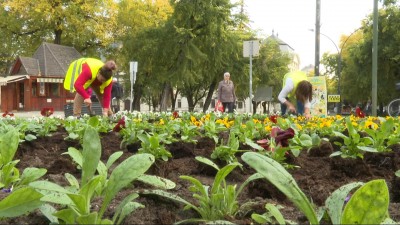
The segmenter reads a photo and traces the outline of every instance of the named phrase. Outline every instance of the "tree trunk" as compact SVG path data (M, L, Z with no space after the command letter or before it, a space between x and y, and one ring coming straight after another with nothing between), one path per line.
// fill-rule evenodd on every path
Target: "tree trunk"
M208 93L204 103L203 109L203 113L205 113L210 106L212 99L212 97L214 93L215 87L216 89L217 81L215 80L210 84Z
M188 94L190 95L186 96L188 104L188 110L189 112L193 112L194 110L194 105L193 96L192 94Z
M164 83L164 87L161 98L160 108L160 112L164 112L167 111L168 106L168 102L169 94L171 93L170 89L171 91L171 85L168 83Z
M253 113L253 114L257 114L256 113L257 106L261 103L259 102L258 102L252 101Z
M142 86L140 85L134 85L133 94L134 98L133 96L132 109L136 111L140 111L141 109L140 105L140 101L142 96Z
M171 107L172 111L175 111L175 107L177 98L179 91L177 88L175 95L173 92L173 88L170 89L170 94L172 105Z
M55 38L54 40L54 44L58 44L59 45L61 44L61 40L62 30L58 29L54 31Z

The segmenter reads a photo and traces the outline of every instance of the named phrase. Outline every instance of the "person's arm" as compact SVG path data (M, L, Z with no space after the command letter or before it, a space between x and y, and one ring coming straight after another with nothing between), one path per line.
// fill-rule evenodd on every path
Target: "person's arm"
M311 101L310 103L309 99L307 99L304 105L304 115L307 119L311 118L311 109L310 111L311 105Z
M221 101L221 96L222 92L221 94L222 90L222 83L220 82L218 86L218 100Z
M278 96L278 100L283 104L285 104L288 108L288 110L295 113L296 111L296 109L294 105L289 101L286 98L292 91L294 88L294 84L291 78L287 78L285 85L282 89Z
M112 112L110 108L111 98L112 83L109 84L109 85L105 87L103 97L102 108L103 106L103 115L105 116L112 115Z
M233 101L235 104L236 100L235 89L233 82L232 83L232 91L234 99Z
M82 71L79 75L77 79L74 83L74 87L77 92L78 93L85 99L90 99L91 95L85 90L84 85L87 81L91 80L92 76L92 74L88 65L86 64L88 63L84 63L82 66Z

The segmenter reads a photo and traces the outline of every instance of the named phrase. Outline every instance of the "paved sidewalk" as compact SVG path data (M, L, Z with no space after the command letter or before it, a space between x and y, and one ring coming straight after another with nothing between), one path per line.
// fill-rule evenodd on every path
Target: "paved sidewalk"
M41 111L28 111L30 112L22 111L17 111L19 112L13 111L15 112L12 112L16 118L25 118L40 117L42 116L40 112ZM64 118L65 114L64 115L64 111L54 111L53 116L58 117ZM4 113L3 111L1 114Z

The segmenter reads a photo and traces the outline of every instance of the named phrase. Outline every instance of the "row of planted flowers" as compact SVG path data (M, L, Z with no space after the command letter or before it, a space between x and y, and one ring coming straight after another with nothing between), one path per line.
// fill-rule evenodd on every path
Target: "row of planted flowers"
M211 160L197 159L215 168L218 172L211 192L205 192L197 179L186 176L180 177L193 183L193 193L200 197L196 204L161 190L149 190L146 194L156 194L182 203L199 213L200 217L191 219L186 222L218 221L233 215L239 209L237 197L244 186L254 179L267 179L286 195L306 216L311 224L318 224L321 217L284 168L277 162L282 152L291 151L296 155L302 149L317 145L324 138L338 136L343 139L341 151L335 153L331 156L362 157L365 151L375 152L388 151L391 144L398 143L398 118L374 118L336 117L305 119L301 117L287 117L259 115L241 115L173 113L152 114L128 113L119 113L115 118L85 117L80 119L36 118L28 120L8 117L0 122L1 139L0 143L2 168L1 175L3 187L15 187L13 193L0 202L0 216L17 216L33 209L39 208L54 223L94 224L101 223L113 224L121 222L124 216L136 209L144 206L133 200L138 197L138 193L134 192L122 201L113 219L104 218L104 213L110 202L120 190L136 179L167 190L174 187L173 182L164 180L161 185L153 180L161 180L144 174L156 159L168 160L169 155L160 150L167 151L162 145L177 141L196 141L196 136L204 136L214 139L216 146L216 157L220 157L228 163L220 169ZM20 178L16 168L17 160L12 160L19 142L34 140L35 135L50 135L62 125L70 134L67 138L79 140L83 147L82 151L71 147L67 152L82 169L82 176L79 180L70 174L65 175L70 185L65 187L46 181L38 180L47 172L42 169L30 168ZM391 223L387 210L389 199L386 183L381 179L364 184L360 182L350 184L334 193L327 200L327 212L333 223ZM119 165L108 176L108 171L122 153L116 151L105 164L99 160L101 152L99 133L112 131L120 133L123 145L140 142L142 147L139 153L127 159ZM224 181L227 174L239 165L231 155L238 151L238 143L245 144L259 152L250 151L242 155L243 161L258 171L237 189ZM94 211L89 207L94 197L103 197L103 203L99 211ZM255 221L262 222L269 218L267 213L263 215L255 214L251 216ZM222 196L229 197L230 201L215 207L217 200ZM223 142L218 135L221 132L229 132L228 143ZM345 200L351 190L360 187L352 196L342 211ZM275 219L282 224L282 218L271 205L267 206L276 213ZM373 211L373 215L354 213L358 210ZM263 145L262 140L267 141L267 145ZM95 143L88 146L88 142ZM216 210L206 211L210 208Z

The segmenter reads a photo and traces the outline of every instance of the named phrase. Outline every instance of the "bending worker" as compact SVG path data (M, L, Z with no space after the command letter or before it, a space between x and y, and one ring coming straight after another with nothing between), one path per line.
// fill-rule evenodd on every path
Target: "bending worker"
M307 79L307 74L301 71L297 71L291 72L285 74L283 81L283 88L279 94L278 98L281 103L281 112L283 116L287 109L291 113L300 115L304 115L307 119L311 117L310 110L312 98L312 85Z
M110 107L112 84L112 78L113 72L116 68L115 62L111 60L104 63L98 59L90 58L81 58L72 62L69 67L64 82L64 88L72 92L76 91L77 92L74 99L74 103L73 112L74 116L80 116L83 102L90 108L92 103L90 94L88 94L87 89L91 88L95 93L102 107L102 112L103 116L108 116L113 114L113 113Z

